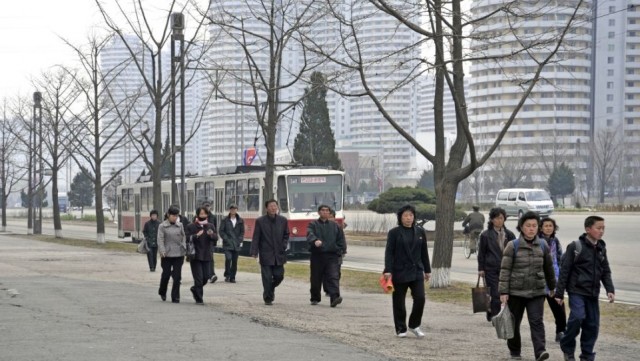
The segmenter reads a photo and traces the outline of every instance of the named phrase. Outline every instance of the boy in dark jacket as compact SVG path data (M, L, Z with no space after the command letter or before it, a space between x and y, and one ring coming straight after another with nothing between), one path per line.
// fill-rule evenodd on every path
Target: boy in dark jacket
M158 246L157 242L158 226L160 225L160 221L158 219L158 214L157 210L152 210L150 213L150 220L145 223L143 229L143 234L146 241L149 251L147 255L150 272L155 272L157 261L157 254Z
M331 214L330 206L325 205L320 205L318 208L319 219L310 223L307 228L307 240L311 254L310 261L310 281L311 305L317 305L321 299L321 287L324 283L326 292L330 295L330 303L331 307L335 307L342 302L339 289L339 282L341 258L346 249L344 233L342 229L337 223L330 220Z
M565 289L569 295L569 304L570 314L567 324L567 328L560 342L565 360L575 360L576 337L582 329L580 360L595 361L594 345L598 336L599 326L599 303L600 283L604 284L609 302L613 303L615 299L615 293L609 263L606 252L606 244L601 238L604 233L605 226L603 218L598 216L589 216L584 221L585 232L576 242L572 242L567 246L564 259L561 266L555 296L557 302L562 305Z

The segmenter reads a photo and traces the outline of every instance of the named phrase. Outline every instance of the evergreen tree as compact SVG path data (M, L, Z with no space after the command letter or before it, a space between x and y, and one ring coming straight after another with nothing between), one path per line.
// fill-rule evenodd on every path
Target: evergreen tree
M573 193L575 189L575 180L574 175L570 168L563 162L552 172L549 178L547 187L552 196L561 196L563 199L565 195Z
M421 188L433 191L435 191L434 176L433 170L424 170L416 186L416 188Z
M83 171L79 171L74 177L72 182L70 186L70 191L68 194L69 203L73 206L78 206L82 207L87 206L91 206L93 202L94 196L94 183ZM86 168L82 170L86 172Z
M305 96L303 102L304 107L301 119L300 129L298 134L295 139L293 154L296 161L306 166L326 166L335 169L342 169L341 162L335 149L335 138L330 126L329 113L326 101L327 88L324 83L325 79L322 73L318 72L314 72L311 76L311 88L305 89Z

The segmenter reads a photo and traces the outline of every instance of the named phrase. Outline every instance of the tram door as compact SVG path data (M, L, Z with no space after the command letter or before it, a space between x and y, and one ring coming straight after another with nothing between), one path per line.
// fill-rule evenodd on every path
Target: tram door
M138 237L137 238L139 241L142 237L141 236L141 205L140 194L135 194L134 197L134 215L135 221L134 219L135 224L134 226L135 232L135 236L131 236L134 238Z
M224 188L215 188L214 207L214 214L215 214L218 226L218 228L221 224L222 219L226 212L224 192Z

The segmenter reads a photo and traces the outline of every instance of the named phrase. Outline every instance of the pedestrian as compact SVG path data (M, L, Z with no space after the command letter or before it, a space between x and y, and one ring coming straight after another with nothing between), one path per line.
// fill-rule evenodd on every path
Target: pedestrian
M165 301L169 278L172 278L173 282L171 293L171 298L173 303L180 303L180 294L181 272L184 260L186 245L186 239L183 226L179 219L180 210L172 206L166 211L166 218L160 225L158 229L158 247L161 258L161 263L162 271L159 290L158 292L162 300Z
M558 304L563 304L564 292L568 292L570 313L565 332L560 342L561 348L564 354L564 360L575 361L576 336L582 331L580 342L581 351L580 360L590 361L595 360L594 346L599 332L599 320L600 314L598 297L600 293L600 282L604 285L609 302L613 303L615 299L615 292L612 280L610 267L606 251L606 245L602 238L605 228L605 222L603 218L598 216L589 216L584 221L585 232L578 240L571 243L567 246L564 259L561 266L555 297Z
M265 305L272 305L275 298L275 288L284 280L284 265L286 262L286 253L289 237L288 222L286 218L278 214L279 208L277 201L273 199L265 201L265 206L267 214L256 219L253 234L250 254L259 261L261 267L261 271L263 287L263 298Z
M407 337L406 308L405 301L407 289L411 289L413 304L411 313L409 317L408 330L419 338L426 336L420 327L425 303L425 288L424 283L430 279L431 273L425 230L415 224L415 208L409 204L400 208L397 213L398 226L388 232L385 254L385 267L383 273L385 279L392 279L394 290L392 294L393 315L396 335L402 338Z
M506 341L512 359L521 360L521 343L520 326L526 309L527 316L530 327L535 359L539 361L548 359L549 355L546 349L545 333L543 320L544 302L546 292L544 288L555 289L556 281L550 252L545 241L538 238L539 218L537 213L529 211L520 217L517 229L520 233L519 237L506 245L504 250L499 278L500 299L503 305L509 307L515 321L513 338Z
M158 214L157 210L150 210L150 219L144 224L143 229L143 233L149 252L148 250L147 256L150 272L155 272L157 261L158 242L157 244L158 229L160 222L158 219Z
M336 220L336 212L332 207L330 210L330 216L329 220L335 222L340 226L343 231L343 235L344 234L344 230L347 226L347 225L344 218L342 223L337 223ZM340 257L339 268L339 281L341 278L341 267L343 263L344 257L346 256L347 252L347 246L346 237L345 235L345 240L343 252L342 256ZM329 297L329 293L325 290L327 290L327 286L323 280L323 290L325 291L325 295Z
M506 244L516 238L513 232L507 229L505 225L506 215L506 211L499 207L491 209L489 213L489 221L487 225L487 229L480 235L477 257L478 265L478 275L485 278L486 285L489 289L491 298L490 310L486 314L487 321L491 321L491 318L499 313L501 304L500 295L498 288L501 263L503 252Z
M556 235L558 228L556 221L552 218L543 218L541 222L539 233L539 238L544 239L549 247L550 253L552 258L555 278L557 283L563 251L559 240ZM554 317L556 329L556 334L555 341L560 342L566 327L566 314L564 305L558 304L554 298L547 294L546 299Z
M222 220L220 228L220 235L223 239L223 247L225 258L225 273L224 271L225 282L236 283L237 265L239 253L242 248L245 230L244 221L237 212L237 207L235 204L231 204L229 208L229 214Z
M204 207L199 207L196 211L196 219L186 227L186 235L189 241L194 245L195 255L189 256L189 262L192 273L194 285L190 289L196 304L203 305L203 288L206 284L210 276L211 264L212 260L211 247L215 245L218 239L216 231L212 225L208 223L208 213Z
M201 204L206 210L208 214L208 221L210 225L213 225L214 230L218 230L217 219L216 215L211 212L211 203L208 201L206 201ZM216 282L218 278L215 272L215 256L214 258L215 250L215 244L211 249L212 256L211 267L211 273L210 271L211 276L209 280L212 284Z
M475 205L472 207L473 211L465 217L462 223L462 227L464 228L465 234L469 234L470 240L470 248L471 252L476 252L476 245L479 237L484 225L485 219L484 215L479 212L479 206Z
M329 206L323 204L318 207L319 219L309 223L307 229L307 241L309 244L310 254L310 299L311 305L317 305L321 300L321 288L324 284L326 293L329 293L331 307L335 307L343 301L339 290L340 268L341 258L345 251L345 239L342 227L335 222L330 220L331 214Z

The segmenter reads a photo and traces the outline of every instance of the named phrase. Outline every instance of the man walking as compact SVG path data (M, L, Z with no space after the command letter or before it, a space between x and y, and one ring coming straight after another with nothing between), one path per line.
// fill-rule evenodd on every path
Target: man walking
M321 287L324 282L325 290L330 295L330 306L335 307L342 302L339 289L340 260L345 250L345 237L342 229L337 223L330 220L331 214L330 206L325 205L320 205L318 208L319 219L308 224L307 232L307 239L311 253L310 260L310 281L311 305L317 305L321 300Z
M285 217L278 215L279 208L276 200L270 199L265 202L265 206L267 214L256 219L252 240L250 254L255 258L259 258L259 262L261 266L261 271L263 287L263 299L266 305L272 305L275 298L274 290L282 281L284 277L284 265L286 262L286 251L288 244L289 237L288 222Z

